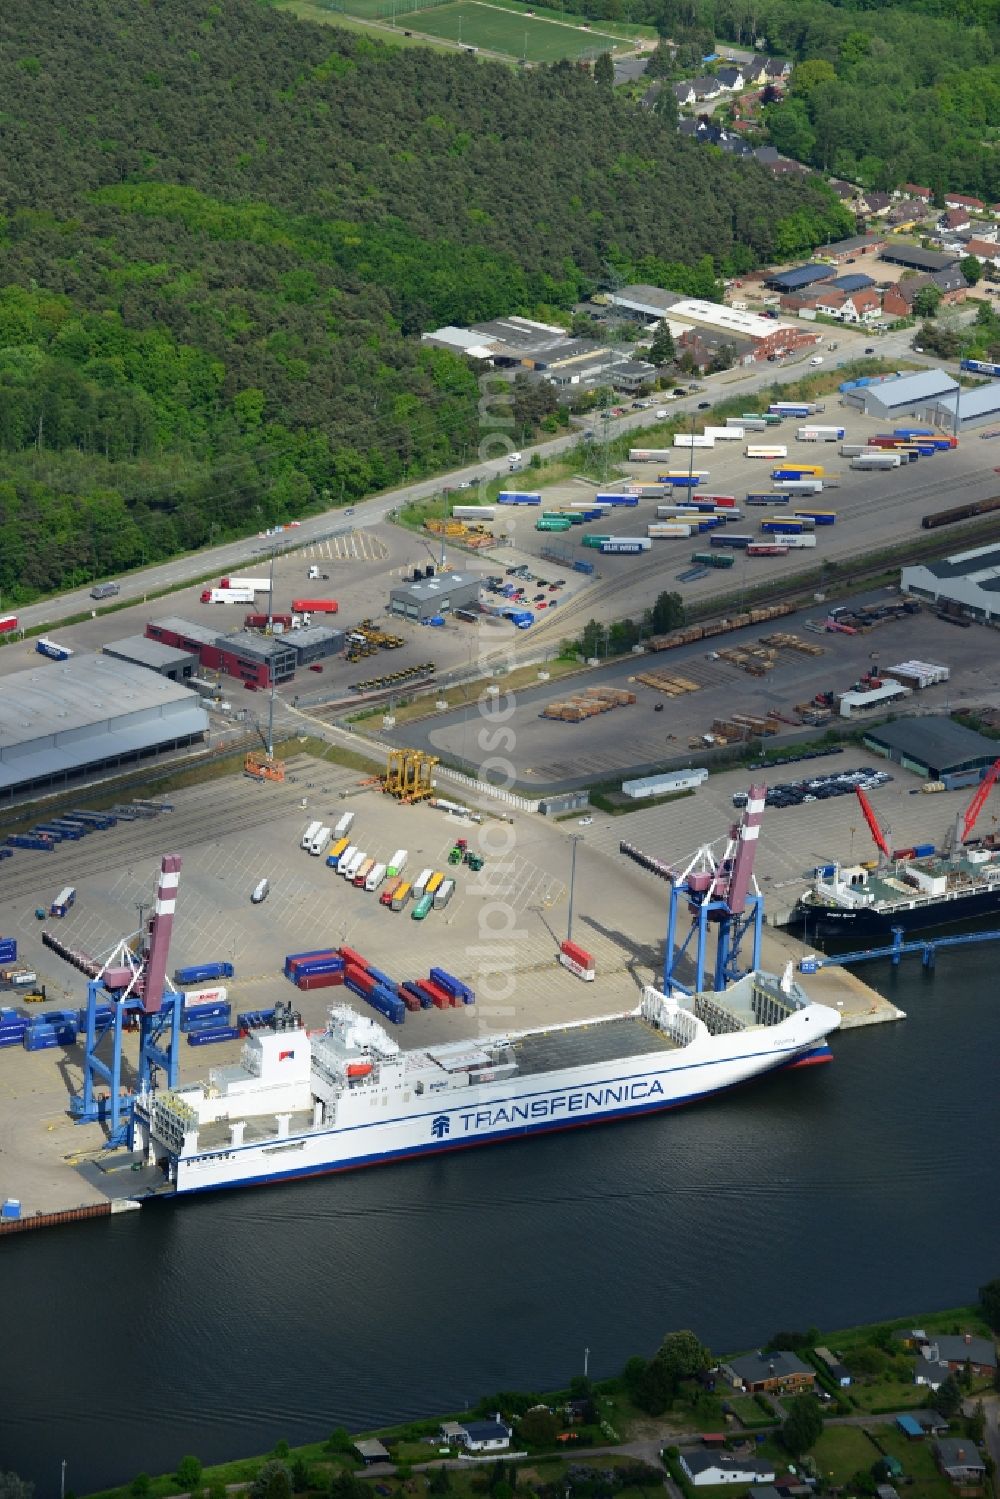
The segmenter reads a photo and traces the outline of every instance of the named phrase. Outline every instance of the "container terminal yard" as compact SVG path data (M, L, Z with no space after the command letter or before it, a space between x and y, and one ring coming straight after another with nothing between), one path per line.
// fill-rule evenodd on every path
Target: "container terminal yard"
M598 978L589 984L556 962L567 924L571 852L567 828L528 814L497 814L494 801L481 797L480 822L430 805L402 806L356 774L303 758L288 761L284 784L261 784L240 775L175 794L171 810L65 842L49 854L19 851L4 867L0 931L18 942L18 959L46 1000L23 1007L40 1013L77 1009L86 1003L86 977L41 941L41 930L52 931L66 950L104 956L149 913L165 846L184 859L170 954L171 970L208 960L232 965L235 974L222 980L232 1015L273 1008L276 1000L293 1001L310 1030L322 1025L332 994L369 1014L361 999L338 988L295 989L281 973L286 954L347 945L398 980L438 965L475 985L475 1005L410 1013L396 1034L403 1048L434 1046L500 1031L546 1026L635 1008L642 983L660 983L667 904L666 885L618 854L624 822L597 815L577 846L573 939L592 956ZM0 1050L4 1135L3 1196L19 1201L24 1218L128 1199L139 1187L130 1157L104 1151L102 1126L70 1122L69 1102L82 1086L83 1051L79 1040L50 1050L26 1051L19 1044ZM454 898L421 923L380 903L378 894L355 888L300 846L306 826L322 818L329 827L349 810L356 814L350 836L385 859L404 848L409 871L431 866L455 879ZM724 834L733 817L732 792L748 784L745 772L714 776L697 799L644 814L639 835L652 854L682 862L704 839ZM766 900L782 903L801 887L811 860L837 852L835 821L805 837L790 813L767 813L757 869ZM805 980L810 998L838 1009L844 1028L897 1017L899 1012L853 975L832 968ZM181 1084L238 1061L241 1043L236 1039L208 1047L181 1045ZM787 935L765 930L761 966L777 972L807 950ZM890 811L902 836L908 812L914 835L927 829L928 799L904 799ZM461 837L485 859L480 871L448 860ZM134 1037L126 1035L123 1083L134 1082ZM46 914L68 885L76 896L63 917ZM270 883L266 900L254 905L250 897L263 877ZM934 819L948 816L948 794L933 799ZM16 991L3 1002L22 1007Z

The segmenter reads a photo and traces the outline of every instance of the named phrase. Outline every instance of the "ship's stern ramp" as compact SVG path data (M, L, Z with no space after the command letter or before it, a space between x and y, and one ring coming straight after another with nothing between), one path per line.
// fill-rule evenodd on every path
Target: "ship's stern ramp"
M768 1033L774 1049L807 1051L820 1047L841 1022L837 1009L814 1002L794 977L790 963L780 976L759 969L752 971L723 991L705 991L689 995L676 991L669 996L650 986L644 988L639 1012L649 1024L667 1033L679 1047L706 1042L712 1037L743 1032Z

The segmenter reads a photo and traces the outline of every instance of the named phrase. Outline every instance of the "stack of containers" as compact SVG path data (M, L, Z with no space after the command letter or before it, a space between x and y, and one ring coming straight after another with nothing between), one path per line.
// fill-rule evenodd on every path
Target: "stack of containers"
M95 1006L95 1018L96 1024L99 1028L113 1021L116 1008L110 1004L101 1003ZM77 1028L82 1032L86 1030L88 1007L81 1007L76 1013Z
M346 987L363 999L393 1024L404 1023L407 1006L399 993L398 987L389 976L374 968L359 954L346 946L339 949L340 955L344 962L343 981Z
M471 987L439 967L434 967L430 969L429 981L452 997L452 1004L472 1005L475 1001L475 995Z
M231 1027L231 1006L225 998L213 1001L188 1004L185 996L180 1023L180 1030L189 1036Z
M17 961L17 943L16 939L0 937L0 963L12 963Z
M32 1051L73 1044L77 1038L78 1032L76 1012L71 1011L51 1011L32 1019L26 1026L22 1039L25 1050Z
M12 1009L4 1008L0 1010L0 1048L8 1047L22 1044L25 1033L28 1028L28 1018Z
M341 984L344 980L345 960L334 948L285 956L284 973L300 990L307 991Z
M421 996L427 999L431 1005L439 1009L449 1008L460 1003L459 999L453 999L451 995L431 980L415 980L409 981L409 987Z

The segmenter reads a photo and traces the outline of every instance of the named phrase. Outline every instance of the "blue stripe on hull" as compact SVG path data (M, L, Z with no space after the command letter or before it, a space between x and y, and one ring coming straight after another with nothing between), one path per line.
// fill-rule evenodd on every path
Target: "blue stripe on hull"
M659 1112L697 1102L751 1082L767 1074L757 1074L725 1088L696 1093L665 1103L641 1104L631 1108L611 1111L590 1118L556 1123L544 1122L447 1143L437 1141L396 1151L356 1157L336 1165L307 1167L185 1189L171 1196L170 1201L210 1192L281 1183L377 1165L392 1164L407 1159L523 1139L529 1135L554 1132L613 1122L653 1112ZM825 1042L771 1070L776 1072L833 1060L829 1046Z

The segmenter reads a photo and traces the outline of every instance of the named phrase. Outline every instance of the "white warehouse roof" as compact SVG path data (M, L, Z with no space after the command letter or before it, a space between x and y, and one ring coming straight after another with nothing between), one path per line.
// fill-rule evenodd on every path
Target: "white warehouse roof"
M754 339L764 339L779 331L791 331L793 324L763 317L757 314L710 302L696 299L676 301L669 309L670 320L712 327Z
M4 677L0 703L0 790L8 790L52 776L72 772L142 750L203 734L208 726L208 716L197 693L139 665L101 655L79 655L62 662L48 661Z

